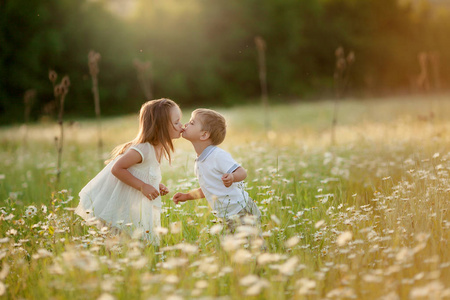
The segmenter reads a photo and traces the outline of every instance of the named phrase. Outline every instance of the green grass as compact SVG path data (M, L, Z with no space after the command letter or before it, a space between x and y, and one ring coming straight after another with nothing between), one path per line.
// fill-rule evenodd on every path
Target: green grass
M448 94L406 98L347 100L340 103L335 145L329 144L333 102L272 105L270 112L271 132L265 132L262 108L254 105L220 110L227 118L229 125L228 135L223 145L248 171L247 190L263 212L261 230L268 249L262 253L255 236L215 234L208 232L216 223L205 200L175 206L170 199L175 192L197 187L193 169L194 151L187 141L177 140L173 163L162 165L163 181L171 191L163 200L162 226L170 230L161 237L161 245L157 247L146 245L141 241L115 237L84 224L73 212L78 203L78 191L101 169L96 147L96 122L82 121L65 126L66 136L63 152L61 182L56 184L56 150L53 142L59 127L51 123L30 125L24 142L25 128L13 126L0 128L0 198L2 202L0 222L0 295L12 299L111 299L242 299L327 299L346 298L369 299L445 299L450 297L450 215L449 211L450 197L450 120L447 116L450 106ZM114 146L132 139L137 131L137 116L126 116L103 120L105 159ZM24 215L30 206L38 208L36 214ZM183 120L188 121L190 113L185 110Z

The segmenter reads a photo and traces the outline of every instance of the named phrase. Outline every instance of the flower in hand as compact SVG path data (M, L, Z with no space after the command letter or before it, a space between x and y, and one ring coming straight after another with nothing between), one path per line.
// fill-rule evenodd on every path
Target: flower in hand
M161 196L167 195L169 193L169 189L163 184L160 183L159 186L159 192Z

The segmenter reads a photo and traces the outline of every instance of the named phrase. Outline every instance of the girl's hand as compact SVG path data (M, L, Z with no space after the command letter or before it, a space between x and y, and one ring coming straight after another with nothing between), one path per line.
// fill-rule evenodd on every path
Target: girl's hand
M169 190L164 184L160 183L159 186L159 192L161 196L167 195L169 192Z
M148 184L144 184L142 188L141 187L141 191L144 195L146 197L150 200L153 200L157 198L160 194L154 187Z
M172 199L175 204L178 204L180 202L187 202L185 201L189 200L189 194L183 193L176 193L173 197L173 199Z
M228 187L232 185L234 181L234 175L231 173L227 173L222 176L223 185L224 183L225 187Z

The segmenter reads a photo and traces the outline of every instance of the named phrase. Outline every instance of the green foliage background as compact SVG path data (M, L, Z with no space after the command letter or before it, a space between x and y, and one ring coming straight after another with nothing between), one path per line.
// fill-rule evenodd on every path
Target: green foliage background
M35 89L37 93L32 113L34 120L43 116L43 107L53 100L52 87L48 79L48 70L53 69L61 76L69 75L72 83L65 105L66 113L92 118L94 112L87 58L88 51L95 50L101 54L99 81L102 112L108 114L136 112L145 98L136 78L133 60L151 61L154 97L170 97L185 106L204 105L230 105L247 101L258 101L259 89L257 55L254 43L254 36L262 36L267 44L267 66L269 91L272 102L303 98L317 98L333 95L334 50L342 45L346 52L353 50L357 56L351 75L351 92L360 95L411 91L411 83L420 71L417 56L420 51L437 51L440 56L440 68L441 88L448 88L450 76L450 15L448 7L432 5L425 1L362 0L245 0L207 1L203 0L163 1L136 0L135 12L125 18L114 14L108 9L110 0L8 0L0 2L0 123L23 122L23 96L26 89Z

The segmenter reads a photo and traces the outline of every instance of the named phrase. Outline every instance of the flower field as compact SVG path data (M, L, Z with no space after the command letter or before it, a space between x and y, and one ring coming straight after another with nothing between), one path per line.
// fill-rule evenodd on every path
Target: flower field
M218 110L228 119L229 129L223 146L247 171L246 188L263 213L260 230L248 223L238 227L234 234L228 234L215 219L205 199L176 205L171 200L172 194L198 187L193 171L195 152L186 140L176 140L173 163L162 165L163 181L171 191L163 200L162 227L156 230L162 242L158 247L145 244L136 232L132 237L112 235L107 228L91 227L72 212L78 204L78 192L101 168L104 157L98 158L96 122L88 120L64 123L66 132L62 159L61 180L57 182L56 169L57 156L54 138L58 133L57 124L43 122L27 126L0 127L0 296L11 299L324 299L450 299L450 116L450 98L447 94L421 97L357 100L347 100L339 104L335 143L330 137L333 102L274 105L269 110L270 127L266 130L262 108L255 105ZM137 115L104 119L103 134L105 151L134 138L137 131ZM188 122L190 111L183 110L183 121ZM260 233L267 249L261 246Z

